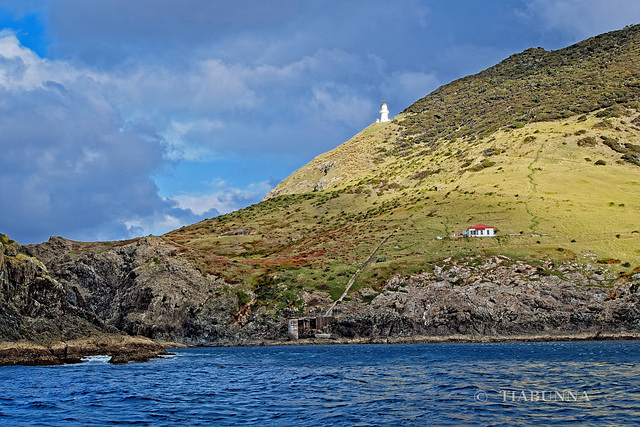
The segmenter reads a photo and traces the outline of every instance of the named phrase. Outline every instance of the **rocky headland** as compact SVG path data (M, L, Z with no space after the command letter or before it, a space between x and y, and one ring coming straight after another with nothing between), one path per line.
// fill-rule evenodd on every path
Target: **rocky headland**
M27 254L22 246L4 236L0 236L0 365L43 365L79 362L82 357L94 355L111 355L111 363L122 363L130 361L144 361L167 353L163 346L145 337L133 337L120 333L118 329L101 321L92 310L88 310L77 303L70 294L70 290L51 276L43 263L38 259Z
M419 342L638 338L640 330L640 288L638 168L640 164L640 102L638 69L640 25L592 38L555 52L531 48L479 73L444 85L410 106L389 122L373 124L330 152L322 154L281 183L260 203L157 236L112 242L76 242L56 236L41 244L22 246L0 235L0 352L6 363L61 363L100 353L112 355L113 361L140 360L163 354L159 341L191 346L349 342ZM458 238L459 233L479 221L496 228L495 238Z
M549 261L537 265L503 256L474 256L456 259L444 259L433 265L432 271L423 271L407 276L393 276L377 288L362 288L351 293L333 312L333 322L322 331L332 336L329 340L314 338L314 331L300 334L301 341L290 342L286 319L293 317L303 318L323 314L334 301L325 292L309 291L304 293L303 310L278 309L250 294L250 302L243 302L236 291L236 286L213 276L204 275L180 256L181 248L160 237L148 237L132 241L113 244L107 248L84 248L79 243L55 237L44 244L24 246L24 251L46 263L50 287L57 290L58 305L70 313L77 313L72 335L79 337L97 329L115 331L192 346L336 343L357 342L418 342L589 339L637 339L640 328L640 272L621 274L615 271L616 265L600 264L594 259L567 262L557 265ZM60 344L48 344L59 359L74 358L78 352L66 350L71 356L60 357ZM23 333L15 338L29 337Z

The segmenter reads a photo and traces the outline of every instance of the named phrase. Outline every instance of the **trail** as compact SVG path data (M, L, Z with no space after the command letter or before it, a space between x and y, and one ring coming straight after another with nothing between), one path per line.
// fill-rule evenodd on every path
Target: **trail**
M531 190L532 194L535 194L537 190L537 185L534 180L534 175L536 171L533 166L539 159L541 153L544 147L542 144L541 146L532 162L527 166L530 172L527 176L530 182L531 186ZM539 224L538 218L529 208L525 203L525 209L527 213L531 216L531 224L529 228L533 233L535 230Z
M351 287L355 281L362 272L371 262L382 245L390 239L396 231L395 229L391 234L384 239L376 248L369 257L356 272L351 278L348 283L343 293L338 300L335 301L332 305L327 311L325 315L330 316L333 310L337 304L341 302L346 296Z

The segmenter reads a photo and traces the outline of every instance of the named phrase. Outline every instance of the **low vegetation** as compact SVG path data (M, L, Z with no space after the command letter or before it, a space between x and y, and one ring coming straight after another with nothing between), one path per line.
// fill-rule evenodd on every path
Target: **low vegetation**
M168 233L165 237L183 248L178 255L189 259L205 274L220 275L245 290L265 305L283 302L293 309L300 306L301 291L316 291L337 300L355 271L385 237L395 232L353 286L351 293L360 290L366 303L392 275L429 270L435 262L450 257L462 259L499 254L532 262L543 260L553 263L572 262L585 263L608 259L621 260L611 266L624 275L640 264L638 213L640 209L640 91L640 72L635 65L640 58L640 27L636 26L610 33L553 53L532 48L480 73L443 86L411 106L389 123L373 124L347 142L318 157L284 181L259 204ZM497 238L449 238L479 222L497 227Z

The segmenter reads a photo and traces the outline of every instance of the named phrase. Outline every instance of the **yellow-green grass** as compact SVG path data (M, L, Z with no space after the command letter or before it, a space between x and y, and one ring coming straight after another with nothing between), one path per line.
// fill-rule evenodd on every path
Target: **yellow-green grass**
M328 153L300 170L280 186L281 195L243 210L169 233L166 237L193 250L183 255L195 259L217 256L215 260L199 266L206 272L231 277L249 284L262 273L276 274L283 286L325 291L337 298L352 275L382 240L390 234L395 234L381 249L373 262L355 283L352 293L363 287L375 287L394 274L404 274L429 269L432 263L443 258L498 254L531 260L591 262L596 258L621 260L610 268L630 272L640 261L640 167L621 161L621 155L602 143L601 135L638 144L640 130L629 124L638 113L631 111L629 117L609 118L610 128L596 127L603 121L593 114L581 119L577 116L561 121L534 123L512 131L499 131L482 140L444 140L425 155L423 147L414 147L409 155L382 154L382 160L370 163L353 159L347 164L340 163L344 154ZM351 156L367 156L365 144L394 146L390 136L399 123L374 125L347 144ZM313 191L314 168L328 158L336 162L334 174L344 176L322 191ZM496 227L499 237L439 239L456 234L478 222ZM598 143L593 147L579 146L577 142L591 135ZM496 164L475 172L469 169L487 159ZM303 194L286 194L296 187L296 180L312 183L299 188ZM440 169L438 173L412 179L417 172ZM239 230L251 233L247 235L232 235ZM606 165L595 165L597 160L603 160ZM492 147L497 154L486 155Z
M380 283L395 274L407 274L426 269L451 256L468 263L477 257L500 254L540 264L544 261L590 263L599 258L619 260L605 268L628 273L640 264L640 129L637 63L640 25L598 36L556 52L532 48L480 73L447 84L413 104L390 122L372 125L332 151L319 155L269 193L263 203L166 234L166 238L184 246L180 253L203 270L249 286L259 275L275 276L283 289L318 289L337 299L351 276L384 238L393 234L351 289L365 298L378 290ZM496 238L447 238L479 222L496 227Z

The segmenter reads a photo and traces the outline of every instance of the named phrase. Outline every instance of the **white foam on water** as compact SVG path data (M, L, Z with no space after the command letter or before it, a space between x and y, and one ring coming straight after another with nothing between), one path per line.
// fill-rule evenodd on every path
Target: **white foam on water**
M88 356L81 358L81 359L83 363L108 363L111 358L111 356L107 355L96 355L94 356Z

